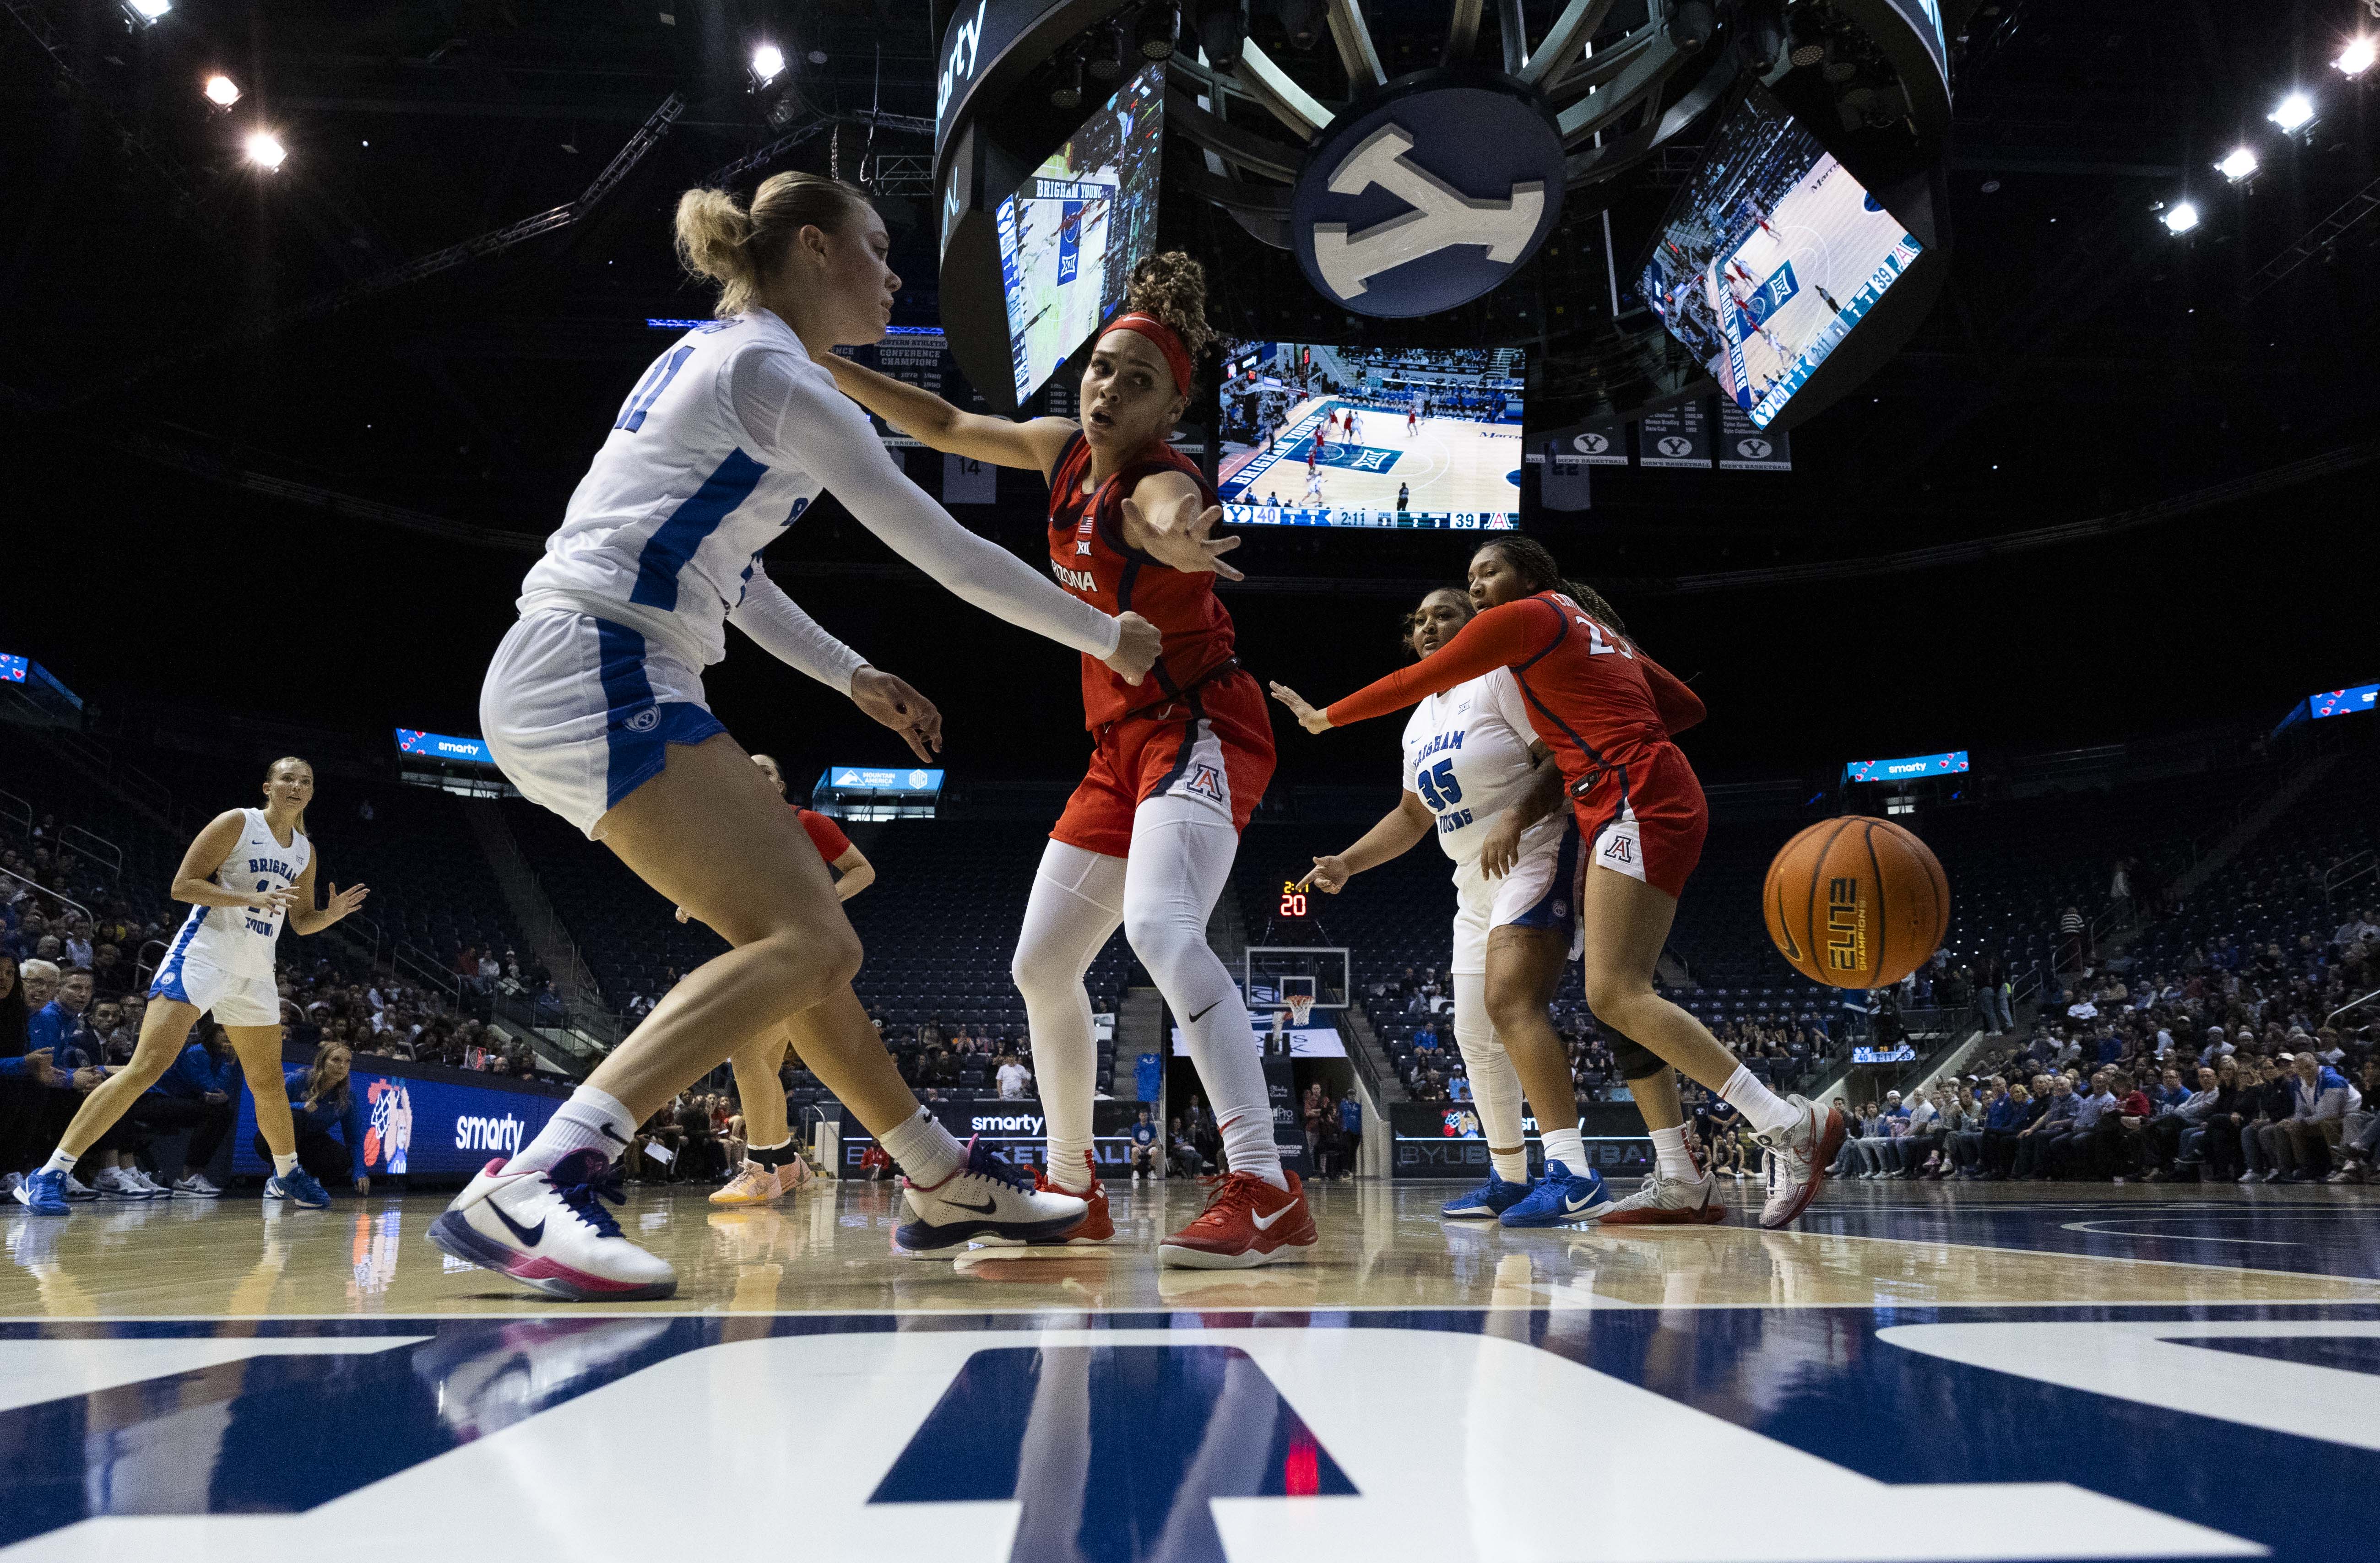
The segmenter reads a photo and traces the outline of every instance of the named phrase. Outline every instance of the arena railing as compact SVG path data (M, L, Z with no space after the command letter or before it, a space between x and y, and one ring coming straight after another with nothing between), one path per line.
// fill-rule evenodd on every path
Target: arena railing
M2334 868L2325 872L2323 887L2325 907L2330 906L2335 895L2346 887L2367 878L2380 876L2380 853L2368 849L2349 857Z
M0 789L0 827L30 842L36 818L30 803L14 794Z
M81 914L85 919L96 925L98 918L91 910L60 891L54 890L12 870L0 866L0 875L25 886L37 897L43 898Z
M125 854L116 844L79 826L70 824L60 827L59 844L105 867L111 879L120 883Z

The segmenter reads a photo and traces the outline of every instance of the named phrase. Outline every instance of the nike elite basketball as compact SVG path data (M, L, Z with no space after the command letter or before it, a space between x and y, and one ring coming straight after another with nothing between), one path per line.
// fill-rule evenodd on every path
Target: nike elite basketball
M1885 820L1855 815L1826 821L1800 832L1779 852L1769 867L1764 891L1764 915L1772 942L1796 970L1815 981L1844 988L1868 989L1900 981L1930 957L1942 942L1949 917L1949 894L1945 874L1931 850L1909 830Z

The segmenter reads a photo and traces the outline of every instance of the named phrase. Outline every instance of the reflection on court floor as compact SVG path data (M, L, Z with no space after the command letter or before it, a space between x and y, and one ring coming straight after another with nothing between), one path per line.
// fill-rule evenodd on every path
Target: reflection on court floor
M1334 1185L1315 1190L1324 1240L1313 1265L1257 1273L1158 1272L1149 1249L1199 1193L1180 1184L1116 1191L1120 1253L921 1265L888 1255L889 1188L844 1184L762 1210L713 1212L695 1191L643 1191L628 1226L681 1267L677 1300L606 1313L566 1309L447 1262L420 1238L439 1202L425 1195L266 1218L250 1201L83 1209L66 1221L0 1220L0 1442L9 1472L0 1556L83 1560L133 1546L255 1561L540 1545L629 1558L684 1545L689 1493L756 1493L808 1556L1007 1559L1505 1559L2369 1557L2372 1521L2354 1500L2380 1476L2380 1275L2372 1202L2355 1190L2058 1201L1854 1188L1822 1208L1821 1230L1768 1233L1742 1225L1624 1233L1445 1227L1435 1186Z

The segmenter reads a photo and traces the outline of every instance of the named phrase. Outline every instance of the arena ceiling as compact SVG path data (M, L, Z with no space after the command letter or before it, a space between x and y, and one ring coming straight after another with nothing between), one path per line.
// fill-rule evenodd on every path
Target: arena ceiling
M524 561L514 544L549 529L624 391L662 340L645 320L704 312L669 257L666 214L677 192L791 135L808 137L765 164L870 178L898 230L906 310L934 318L932 259L919 224L937 31L926 0L475 0L386 5L183 0L155 27L130 27L117 0L7 0L0 30L1 387L30 543L19 561L102 575L132 558L174 576L262 537L317 550L341 571L325 604L405 586L412 622L444 633L415 658L466 668ZM1916 340L1856 394L1795 434L1791 476L1598 471L1594 511L1544 520L1547 533L1669 638L1718 620L1756 641L1812 615L1976 660L1973 676L1900 672L1900 696L1992 687L1982 647L2003 634L2080 648L2080 660L2035 650L2042 677L2105 666L2194 614L2285 615L2305 687L2358 673L2350 588L2380 429L2370 391L2378 218L2329 236L2277 281L2259 274L2374 180L2370 92L2327 67L2362 9L2350 0L2002 0L1977 12L1955 70L1950 283ZM1273 537L1243 551L1261 588L1234 598L1248 630L1327 660L1318 685L1378 661L1384 624L1411 585L1460 570L1456 539ZM830 507L777 564L797 594L870 600L902 572ZM1631 174L1611 201L1624 264L1692 160L1682 147ZM7 611L20 637L103 633L129 662L152 643L153 615L42 618L47 607ZM765 30L785 48L801 101L775 125L746 87L748 42ZM1029 550L1039 500L1027 481L971 519ZM2141 715L2086 689L2034 709L2050 727ZM2262 124L2282 90L2318 86L2325 114L2294 138ZM2262 131L2266 168L2231 188L2209 165L2244 134ZM240 138L261 124L281 136L289 161L268 176L243 160ZM1324 586L1364 593L1356 632L1312 611ZM2206 219L2187 239L2165 232L2158 208L2188 192ZM2201 704L2258 709L2265 689L2201 682ZM1875 575L1878 556L1947 548L1952 564ZM241 103L217 113L197 89L215 70L239 83ZM1278 56L1296 54L1258 0L1255 32ZM1571 343L1533 344L1538 371L1559 377ZM1410 0L1365 7L1393 18L1440 9ZM1729 660L1723 643L1697 641L1686 665Z

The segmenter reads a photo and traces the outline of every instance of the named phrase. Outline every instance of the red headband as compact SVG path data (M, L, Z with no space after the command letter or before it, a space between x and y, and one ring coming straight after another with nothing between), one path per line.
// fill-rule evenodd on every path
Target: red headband
M1159 347L1173 376L1179 393L1186 398L1190 394L1193 381L1193 367L1190 356L1177 333L1161 321L1143 313L1128 313L1112 320L1106 329L1129 331L1140 334Z

